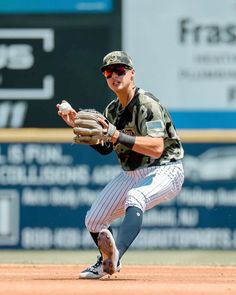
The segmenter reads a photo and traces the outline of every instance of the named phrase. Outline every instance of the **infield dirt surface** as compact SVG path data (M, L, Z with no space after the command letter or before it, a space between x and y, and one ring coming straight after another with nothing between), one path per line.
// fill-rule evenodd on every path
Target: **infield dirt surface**
M124 295L128 294L137 295L155 294L160 295L177 295L181 294L186 295L216 295L220 294L225 295L232 294L236 294L236 267L232 266L225 267L217 266L169 266L131 265L123 266L121 272L109 277L105 277L99 280L86 280L78 279L78 273L88 265L45 265L35 264L31 265L15 264L2 264L0 267L0 295L55 295L53 294L64 295L79 294L84 295L96 295L101 294Z

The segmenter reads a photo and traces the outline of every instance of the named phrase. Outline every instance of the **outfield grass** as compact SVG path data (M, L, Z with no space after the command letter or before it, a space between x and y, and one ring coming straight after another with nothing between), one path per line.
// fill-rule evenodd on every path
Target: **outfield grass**
M215 265L236 266L236 255L235 251L199 250L169 250L141 251L131 250L126 253L122 259L123 264L134 264L173 265ZM94 250L88 251L66 251L53 250L45 251L13 250L0 250L0 264L91 264L95 262L98 252Z

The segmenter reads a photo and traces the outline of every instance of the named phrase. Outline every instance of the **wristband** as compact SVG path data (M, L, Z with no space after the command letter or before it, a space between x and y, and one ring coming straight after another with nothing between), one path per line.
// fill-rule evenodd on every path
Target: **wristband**
M117 142L118 143L119 143L131 149L132 149L133 145L134 147L135 141L135 136L133 136L127 135L122 132L120 132L119 135Z

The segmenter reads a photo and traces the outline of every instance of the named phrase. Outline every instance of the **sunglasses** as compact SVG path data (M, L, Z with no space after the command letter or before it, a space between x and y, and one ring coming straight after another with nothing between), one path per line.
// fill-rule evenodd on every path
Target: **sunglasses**
M103 71L103 75L104 75L106 79L110 79L112 76L113 72L117 74L119 76L124 76L126 73L130 68L129 68L126 66L116 66L114 67L109 67L104 70Z

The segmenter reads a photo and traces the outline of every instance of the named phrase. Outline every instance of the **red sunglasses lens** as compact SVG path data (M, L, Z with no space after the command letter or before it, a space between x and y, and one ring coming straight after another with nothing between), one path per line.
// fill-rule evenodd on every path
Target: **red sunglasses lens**
M108 79L112 77L112 75L113 71L109 70L104 70L103 73L104 76Z
M120 68L117 68L115 72L117 75L122 76L120 75L125 75L126 73L126 68L124 67Z
M112 77L112 73L114 72L119 76L125 75L127 70L126 67L122 66L118 67L114 67L108 68L107 69L103 71L103 75L108 79Z

